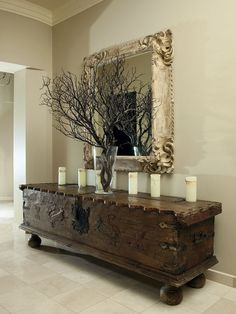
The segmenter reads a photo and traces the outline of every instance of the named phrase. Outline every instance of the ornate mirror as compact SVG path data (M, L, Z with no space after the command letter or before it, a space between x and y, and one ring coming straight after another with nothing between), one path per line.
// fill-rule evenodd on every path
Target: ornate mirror
M106 64L107 68L111 59L118 55L125 59L125 63L129 69L134 69L138 74L140 71L140 76L146 85L151 87L151 105L150 109L151 125L151 138L146 140L146 145L147 149L143 149L137 154L130 154L129 148L121 149L117 156L116 165L116 170L125 171L143 171L149 173L170 173L173 171L174 151L173 145L174 131L174 108L172 83L172 64L173 60L172 37L171 30L166 31L147 36L141 39L129 42L103 50L84 59L84 71L86 80L92 80L94 67L98 64ZM85 144L84 149L84 159L86 168L92 168L92 149L90 145ZM135 93L131 90L127 97L128 101L133 102L135 109ZM125 141L125 135L118 132L117 142ZM133 128L138 128L134 124ZM124 147L124 143L120 146Z

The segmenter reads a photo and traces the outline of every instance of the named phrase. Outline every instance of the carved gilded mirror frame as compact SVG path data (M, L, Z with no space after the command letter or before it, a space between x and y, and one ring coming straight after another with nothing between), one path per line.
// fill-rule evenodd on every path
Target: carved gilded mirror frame
M152 58L151 62L152 66L152 102L153 106L152 137L152 151L150 156L117 156L116 166L116 170L123 171L143 171L149 173L171 173L174 168L173 164L174 160L174 149L173 145L174 137L174 109L173 92L172 69L173 56L172 39L172 34L170 30L153 34L145 37L141 39L129 42L106 49L104 49L99 52L89 56L84 59L84 69L86 79L91 80L93 73L93 68L96 63L107 62L112 58L118 54L127 57L144 53L151 52ZM86 168L92 168L92 149L90 145L84 143L84 159Z

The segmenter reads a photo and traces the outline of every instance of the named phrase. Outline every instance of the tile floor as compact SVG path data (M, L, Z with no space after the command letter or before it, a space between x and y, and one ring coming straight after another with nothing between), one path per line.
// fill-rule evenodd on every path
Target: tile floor
M181 304L173 307L160 303L158 299L160 285L140 278L134 277L129 273L124 272L90 258L85 258L57 247L54 242L43 240L41 250L32 249L27 246L27 237L13 222L13 208L11 203L1 201L0 206L0 314L16 313L21 314L70 314L74 313L91 314L133 314L137 313L150 314L164 313L187 314L197 314L201 313L210 314L236 314L236 289L231 288L208 280L206 286L202 289L197 290L186 287L184 289L184 298Z

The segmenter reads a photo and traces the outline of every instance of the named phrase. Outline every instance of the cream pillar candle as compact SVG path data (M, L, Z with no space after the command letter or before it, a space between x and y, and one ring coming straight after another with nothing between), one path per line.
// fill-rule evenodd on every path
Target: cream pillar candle
M150 175L151 187L151 197L160 197L160 178L161 178L160 174L152 174Z
M117 187L117 173L118 172L114 171L112 181L112 189L116 189Z
M189 176L191 177L186 177L185 181L186 183L186 201L191 202L196 202L197 198L197 177L193 176Z
M96 176L95 181L96 187L96 191L100 191L104 189L103 188L101 182L101 170L96 170L95 173Z
M133 194L133 195L138 193L138 173L136 172L129 172L128 177L128 190L129 194Z
M66 183L66 167L59 167L58 170L58 185L65 185Z
M84 187L86 187L87 181L86 169L80 168L78 170L78 184L79 188Z

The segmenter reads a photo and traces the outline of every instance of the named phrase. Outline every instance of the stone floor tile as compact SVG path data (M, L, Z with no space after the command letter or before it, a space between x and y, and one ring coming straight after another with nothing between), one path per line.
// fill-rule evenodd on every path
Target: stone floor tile
M124 276L119 277L116 273L111 273L100 277L90 281L84 285L85 287L90 288L96 288L101 293L108 297L110 297L120 292L125 290L130 287L134 286L136 284L135 280L134 282L129 278L124 278Z
M0 314L11 314L11 313L2 307L0 305Z
M51 301L46 301L48 302L43 303L40 307L36 305L36 306L29 308L16 312L16 314L73 314L73 312L72 312L61 305L55 302Z
M219 300L213 305L207 309L204 313L205 314L235 314L236 312L236 302L223 298L222 298Z
M56 296L54 300L67 308L72 311L76 313L77 313L86 309L106 299L107 298L96 289L90 288L86 288L82 286L70 292Z
M27 309L39 308L45 303L49 301L47 297L31 288L32 287L29 287L25 288L20 288L16 290L0 295L0 305L11 313L13 313Z
M224 295L224 298L232 301L236 302L236 288L230 288L228 292Z
M110 299L108 299L88 308L87 310L78 313L83 314L134 314L138 313L134 311L114 301Z
M12 275L8 275L0 278L0 295L16 290L26 287L26 284L22 281L16 277Z
M71 280L60 275L56 275L38 282L33 284L34 289L42 293L51 298L63 293L65 293L77 288L80 285L74 281Z
M114 295L113 295L111 299L135 311L139 313L145 310L152 305L156 303L159 299L159 289L152 287L153 288L145 286L139 285L138 286L134 286L129 289L121 291L121 292Z

